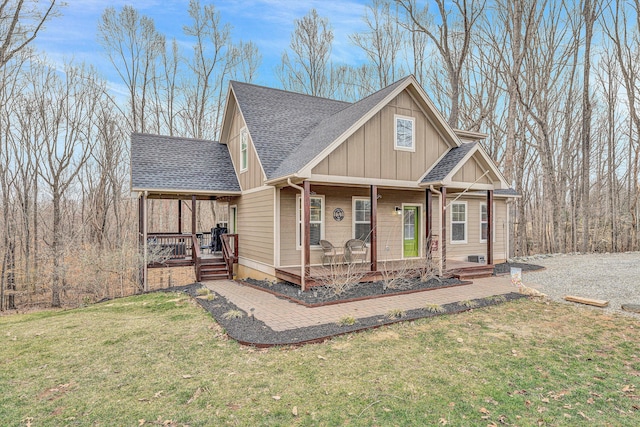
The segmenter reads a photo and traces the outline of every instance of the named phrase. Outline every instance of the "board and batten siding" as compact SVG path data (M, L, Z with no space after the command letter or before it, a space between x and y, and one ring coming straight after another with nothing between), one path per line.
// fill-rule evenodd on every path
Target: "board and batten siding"
M240 137L241 131L246 125L244 119L233 98L229 101L233 103L229 109L232 113L231 127L228 134L229 135L227 143L241 189L244 191L262 186L264 182L264 174L250 134L249 135L247 170L243 172L240 171Z
M244 194L234 202L237 206L237 231L239 238L239 255L242 259L246 259L272 266L274 265L274 219L275 187L266 187L265 189Z
M312 169L312 174L396 180L418 180L450 147L412 96L405 90L392 100ZM403 151L394 149L395 114L415 118L415 152Z

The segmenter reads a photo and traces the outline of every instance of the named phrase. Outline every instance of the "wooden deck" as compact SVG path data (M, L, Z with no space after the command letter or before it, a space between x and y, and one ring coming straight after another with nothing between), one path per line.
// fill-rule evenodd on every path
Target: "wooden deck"
M350 276L362 283L382 280L385 274L391 274L404 275L408 274L410 269L405 261L391 261L387 262L378 262L378 271L371 271L369 263L356 264L348 267L347 265L337 266L333 269L329 266L313 266L309 267L309 275L306 280L306 286L310 287L317 286L321 286L323 281L329 280L333 277L345 278ZM447 268L442 276L447 277L458 277L462 279L467 279L481 277L487 277L493 273L493 265L482 264L462 261L449 260L447 263ZM276 268L276 277L281 280L296 284L301 286L301 268L298 266Z

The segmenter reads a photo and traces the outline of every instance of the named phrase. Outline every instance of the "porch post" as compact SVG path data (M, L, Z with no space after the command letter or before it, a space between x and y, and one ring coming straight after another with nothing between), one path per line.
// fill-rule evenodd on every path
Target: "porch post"
M178 234L182 234L182 200L179 199L178 202Z
M140 216L142 228L143 254L142 279L143 291L146 292L149 290L148 281L148 229L147 206L147 195L146 190L142 195L140 205Z
M440 240L441 254L442 272L446 271L446 254L447 232L447 226L446 228L447 221L446 208L447 204L446 197L446 187L442 186L440 192L441 190L441 233Z
M191 234L196 234L196 196L192 194L192 198L191 219Z
M487 249L487 265L493 264L493 220L494 222L493 213L493 190L488 190L487 193Z
M378 199L377 186L375 185L371 185L370 194L370 225L371 229L370 234L370 251L371 271L373 272L377 271L377 197Z
M304 232L302 250L304 254L304 258L303 273L305 278L305 282L310 273L310 200L310 182L306 179L303 183L304 194L303 207L303 234Z
M426 247L425 258L431 258L431 244L433 235L432 230L432 224L433 226L432 217L432 193L430 189L426 189L425 194L425 235Z

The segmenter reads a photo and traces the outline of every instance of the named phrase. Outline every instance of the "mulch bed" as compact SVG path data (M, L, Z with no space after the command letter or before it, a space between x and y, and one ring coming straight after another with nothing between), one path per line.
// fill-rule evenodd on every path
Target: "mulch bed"
M283 331L274 331L263 322L246 313L241 318L231 319L226 319L223 315L231 310L240 310L235 305L217 293L215 299L210 301L197 295L197 290L204 286L196 283L190 285L165 289L165 291L174 291L183 292L193 297L203 308L209 312L224 329L228 336L242 344L259 347L268 347L282 345L297 345L321 342L336 336L349 333L378 327L404 321L468 311L473 308L455 303L442 305L443 313L433 313L423 309L408 310L403 318L391 318L381 315L358 319L354 325L344 326L332 323ZM476 304L474 308L480 308L526 297L518 293L510 293L501 298L485 298L472 301Z
M524 272L528 272L532 271L543 270L545 267L539 265L517 262L507 262L503 263L494 265L494 275L510 274L510 270L512 267L516 268L520 268Z

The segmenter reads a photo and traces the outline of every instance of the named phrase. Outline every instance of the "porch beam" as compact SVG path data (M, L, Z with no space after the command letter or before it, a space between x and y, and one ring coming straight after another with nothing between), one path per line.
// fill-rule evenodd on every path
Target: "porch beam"
M309 267L310 263L310 183L307 179L303 183L304 194L303 207L303 223L304 221L303 230L303 242L302 249L304 253L304 263L303 270L305 279L309 277L310 269Z
M370 190L370 225L371 229L370 232L370 251L371 271L373 272L377 271L377 202L378 194L376 185L371 185ZM355 215L355 212L352 214Z
M182 234L182 200L178 200L178 234Z
M440 190L441 194L441 233L440 240L441 254L442 272L446 271L446 255L447 233L447 211L446 207L447 203L446 198L446 187L442 186Z
M191 199L192 203L191 212L191 234L196 234L196 196L192 195Z
M494 222L493 213L493 190L488 190L487 193L487 265L493 264L493 220Z

